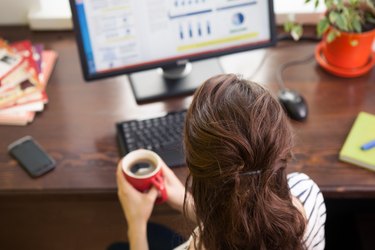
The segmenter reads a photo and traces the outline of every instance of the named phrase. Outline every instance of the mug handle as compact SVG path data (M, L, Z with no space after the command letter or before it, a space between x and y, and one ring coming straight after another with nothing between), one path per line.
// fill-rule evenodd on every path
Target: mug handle
M151 182L160 192L161 196L157 198L155 203L158 204L160 204L166 201L168 197L167 194L166 187L165 189L164 181L161 175L156 175L155 178L152 178Z

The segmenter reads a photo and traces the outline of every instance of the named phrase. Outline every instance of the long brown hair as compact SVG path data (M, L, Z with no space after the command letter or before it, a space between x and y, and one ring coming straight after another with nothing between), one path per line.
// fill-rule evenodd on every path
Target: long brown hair
M195 207L199 228L199 241L197 248L215 249L303 249L302 240L305 227L305 221L303 215L293 204L287 181L285 169L288 160L291 156L292 138L291 129L279 103L268 91L258 84L241 79L234 74L216 76L209 79L196 91L191 105L187 113L184 135L184 143L187 163L190 173L187 184L191 178L191 192L195 203Z

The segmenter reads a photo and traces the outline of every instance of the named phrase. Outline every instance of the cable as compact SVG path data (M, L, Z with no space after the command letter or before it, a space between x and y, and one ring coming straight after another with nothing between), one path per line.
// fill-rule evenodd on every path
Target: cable
M259 71L263 66L267 58L268 58L269 50L266 50L261 60L255 69L248 78L249 79L251 80L252 79L256 76ZM318 42L322 39L316 36L305 36L305 35L300 38L300 41L303 41ZM277 41L294 41L294 39L288 34L282 34L277 37ZM284 82L282 78L282 76L277 76L278 79L281 79L281 81L279 81L283 87L284 89L285 87ZM301 64L305 64L304 60L300 60L302 61ZM295 64L299 64L299 61L295 61L298 62ZM284 65L283 63L280 67ZM286 69L282 69L282 71L284 70ZM307 62L309 61L308 59Z
M277 82L281 89L287 89L283 78L283 72L289 67L298 65L305 64L309 63L313 58L314 60L314 54L310 55L309 56L302 59L291 61L281 64L276 71L276 76Z

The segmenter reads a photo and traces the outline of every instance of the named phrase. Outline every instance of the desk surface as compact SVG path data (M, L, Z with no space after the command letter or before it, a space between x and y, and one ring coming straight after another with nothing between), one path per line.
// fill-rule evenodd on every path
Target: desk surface
M116 189L115 176L115 169L119 156L116 138L115 123L121 121L188 107L191 97L177 99L143 105L136 105L127 77L123 76L87 83L83 79L73 32L31 32L23 27L0 27L0 36L12 41L30 39L35 43L43 43L47 49L55 49L59 54L57 65L47 87L47 93L50 100L45 110L36 116L35 121L26 127L0 126L0 194L6 195L21 193L114 193ZM292 123L295 130L295 159L290 165L288 171L301 171L311 176L318 184L327 198L375 198L375 173L355 166L338 161L338 153L359 111L375 112L375 69L364 76L353 79L345 79L332 76L324 71L313 60L306 64L297 66L284 71L287 87L296 90L303 94L309 105L309 119L304 123ZM224 68L238 72L264 85L276 94L277 88L275 70L279 64L291 60L304 58L313 53L316 44L304 42L297 43L289 42L280 42L277 47L259 50L221 58ZM7 145L17 139L26 135L32 135L57 160L57 166L54 171L38 179L31 179L6 152ZM186 179L187 169L183 167L174 170L181 180ZM257 70L257 65L263 61L263 66Z

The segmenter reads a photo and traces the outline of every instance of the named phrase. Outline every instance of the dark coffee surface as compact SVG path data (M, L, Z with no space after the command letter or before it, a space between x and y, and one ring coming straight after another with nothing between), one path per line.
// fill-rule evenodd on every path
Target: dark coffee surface
M130 166L130 170L134 175L139 176L144 176L149 174L153 172L156 168L155 164L152 162L148 160L140 160L134 163Z

